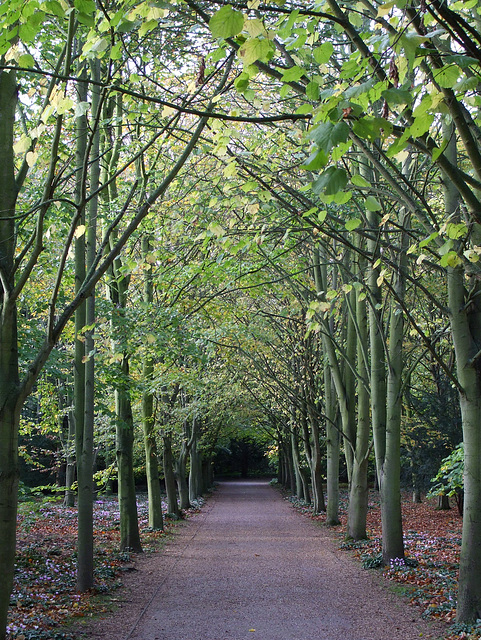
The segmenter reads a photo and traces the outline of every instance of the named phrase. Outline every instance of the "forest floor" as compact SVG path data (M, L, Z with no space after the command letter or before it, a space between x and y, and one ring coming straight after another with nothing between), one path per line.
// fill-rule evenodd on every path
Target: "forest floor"
M12 640L77 640L80 629L90 625L105 627L108 619L132 619L131 607L146 599L142 592L149 593L158 579L152 563L162 562L163 554L159 552L169 540L184 536L184 527L168 522L165 533L147 530L147 507L145 497L139 498L139 512L144 552L141 556L118 552L118 509L115 499L104 497L95 504L96 589L88 594L78 595L75 590L75 559L76 509L64 509L57 500L21 504L19 519L19 539L14 592L12 598L8 638ZM443 638L481 638L479 631L453 625L457 574L461 534L461 521L456 510L437 511L432 501L412 505L407 496L403 505L407 563L396 563L388 569L375 569L379 562L380 542L380 519L377 495L372 492L368 517L369 541L361 543L345 543L341 529L320 528L339 552L351 562L355 558L375 576L383 575L390 590L410 600L417 615L451 625L444 628ZM308 507L293 501L295 509L311 520L323 521L323 516L313 516ZM187 529L201 516L196 509L186 515L194 516ZM345 496L340 510L345 524Z

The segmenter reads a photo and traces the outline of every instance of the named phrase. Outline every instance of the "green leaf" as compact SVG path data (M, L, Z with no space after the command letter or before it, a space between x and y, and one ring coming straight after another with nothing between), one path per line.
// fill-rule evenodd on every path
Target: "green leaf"
M314 101L318 101L319 100L320 90L319 86L316 82L310 81L306 87L306 97L310 100Z
M455 65L449 65L435 71L434 76L435 81L443 88L451 88L455 85L459 78L460 74L459 68Z
M419 248L423 248L432 242L432 240L436 239L439 235L438 232L435 232L420 242L419 243Z
M403 137L396 140L388 147L387 152L387 157L394 157L408 146L408 139Z
M128 20L124 20L118 25L117 30L117 32L122 33L128 33L132 31L136 25L136 23Z
M240 48L238 52L239 55L243 61L244 66L249 66L257 61L268 62L272 56L274 51L273 49L273 45L270 40L265 39L251 38L244 43Z
M48 13L54 15L58 17L65 17L65 11L57 0L47 0L46 2L42 3L41 7Z
M381 95L391 105L397 105L401 104L410 105L413 99L411 92L404 90L396 88L391 88L383 91Z
M34 27L30 22L28 22L19 26L19 35L22 42L29 43L33 41L38 32L38 28Z
M139 29L139 34L141 37L145 35L154 29L158 26L158 20L152 19L142 23Z
M34 66L35 65L35 61L32 55L30 54L23 54L18 58L18 63L19 67L26 68L30 68Z
M244 23L244 16L240 11L234 10L231 5L226 5L217 11L211 18L209 22L209 27L212 34L215 38L228 38L237 35L242 31Z
M302 77L306 74L305 70L298 66L293 66L285 71L282 76L281 80L284 82L296 82Z
M383 118L369 118L365 117L358 120L354 123L353 128L354 132L360 137L373 142L384 134L385 135L389 134L392 130L392 124L387 120Z
M313 53L315 61L319 64L326 64L329 60L332 55L334 50L334 45L330 42L325 42L320 46L314 49Z
M317 171L326 165L328 161L328 154L321 149L317 149L300 168L310 171Z
M86 14L95 14L96 10L96 3L92 0L74 0L74 5L77 10L81 13Z
M248 73L244 72L242 72L234 82L235 88L236 86L237 91L241 92L245 91L248 87L250 79L250 77Z
M362 223L362 220L358 218L352 218L348 220L347 220L345 224L345 227L347 231L352 231L359 227Z
M312 184L312 188L315 193L319 194L323 192L327 195L333 195L343 190L348 182L348 177L346 172L344 169L330 166Z
M450 251L443 255L440 261L441 266L445 267L449 266L453 268L461 265L462 261L455 251Z
M460 54L455 54L451 55L444 56L445 63L452 63L462 68L466 68L470 66L479 64L477 59L466 55Z
M374 197L369 195L366 199L365 204L366 208L370 211L378 211L382 209L382 207L378 200Z
M329 122L321 123L311 130L309 134L310 139L316 143L320 149L327 153L335 146L346 141L348 138L350 130L348 125L344 122L335 123L328 121Z
M448 223L446 226L446 234L449 238L454 239L458 239L464 237L468 232L468 227L463 223L455 224L457 223Z
M308 113L312 113L313 109L313 105L309 103L305 103L296 109L295 114L298 115L303 115Z
M418 35L414 33L408 33L400 37L400 43L403 48L411 70L414 66L416 55L421 44L422 44L428 40L428 38ZM427 54L427 50L425 53Z
M351 177L351 183L356 186L361 187L366 187L366 188L371 186L369 182L363 178L360 174L356 174Z
M423 136L427 132L428 132L434 120L434 115L429 114L425 114L416 118L415 117L413 124L409 127L408 132L414 138Z

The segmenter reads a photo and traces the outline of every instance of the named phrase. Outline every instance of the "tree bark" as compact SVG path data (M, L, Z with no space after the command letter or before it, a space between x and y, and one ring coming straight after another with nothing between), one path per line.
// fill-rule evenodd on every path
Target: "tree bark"
M85 592L92 588L94 583L93 550L93 434L91 430L92 422L85 422L86 388L85 338L83 334L86 323L86 305L84 301L75 312L75 348L74 371L74 403L78 497L77 580L77 587L80 592ZM87 148L88 125L86 115L79 115L76 119L76 134L77 138L76 157L76 200L79 213L79 225L85 225L85 177L84 173ZM80 234L75 241L75 289L78 294L86 275L86 255L85 234ZM84 103L87 99L87 86L84 80L77 84L77 100ZM81 75L85 80L85 71L81 70Z
M339 426L337 422L338 415L331 375L329 367L325 364L324 371L324 388L326 423L327 470L327 491L326 524L329 526L336 526L340 524L339 513L339 473L340 451L340 435Z
M187 424L187 420L184 423L184 434L175 467L175 477L177 484L180 506L179 504L181 510L189 509L191 506L189 498L189 488L187 478L187 462L189 455L190 433Z
M158 454L154 415L154 397L152 392L147 389L142 393L142 419L146 465L146 471L148 495L149 527L158 530L163 530L162 501L160 483ZM149 307L153 302L153 282L151 269L145 269L144 274L144 303ZM153 360L150 354L145 354L143 364L143 381L146 386L151 384L154 368ZM143 236L142 241L142 253L145 261L151 249L148 236Z
M461 386L460 397L464 447L464 490L463 525L458 584L457 621L461 623L472 623L481 617L481 430L480 426L481 406L481 368L480 364L481 342L481 288L477 279L473 277L467 278L462 266L448 269L448 294L451 328L454 345L458 380ZM445 179L443 183L446 214L446 219L459 220L459 194L450 181ZM452 162L456 162L455 138L446 130L444 135L450 142L446 150ZM479 226L475 225L473 232L473 243L479 244L481 235Z
M368 467L370 447L370 401L367 389L368 379L364 347L368 344L367 317L366 303L360 296L356 296L356 318L358 330L357 345L357 365L358 371L357 394L358 398L357 407L357 417L356 440L353 455L353 464L351 480L348 512L347 535L354 540L367 539L366 523L368 504Z
M189 484L189 500L191 504L203 495L202 476L202 456L199 449L200 429L200 422L198 418L194 417L192 421L192 431L190 453Z
M167 498L167 509L169 514L180 518L180 511L177 499L177 493L175 476L174 471L174 460L172 450L172 437L170 433L164 433L163 438L163 458L164 476Z
M14 172L13 137L17 96L17 89L15 72L0 71L0 192L3 196L0 211L0 475L0 639L4 640L6 634L7 616L13 583L16 540L16 526L19 476L17 443L20 413L19 382L19 369L17 339L17 313L16 302L10 298L14 287L13 264L15 245L14 217L17 194Z
M138 521L133 463L134 428L129 385L130 380L128 359L124 357L121 364L123 379L123 384L119 385L115 392L117 422L116 431L116 444L118 475L118 498L120 514L120 550L131 550L135 552L142 552Z

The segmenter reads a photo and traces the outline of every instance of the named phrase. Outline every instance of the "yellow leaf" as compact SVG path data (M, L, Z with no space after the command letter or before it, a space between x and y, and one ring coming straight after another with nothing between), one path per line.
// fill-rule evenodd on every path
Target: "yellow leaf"
M162 117L168 117L174 114L175 113L175 109L171 107L167 106L165 106L162 111Z
M75 238L79 238L84 234L86 230L86 226L84 225L79 225L76 229L74 234Z
M32 167L35 163L38 157L38 153L30 151L26 153L26 161L29 167Z
M28 136L24 135L13 145L13 149L16 154L24 153L29 149L31 142L31 138Z

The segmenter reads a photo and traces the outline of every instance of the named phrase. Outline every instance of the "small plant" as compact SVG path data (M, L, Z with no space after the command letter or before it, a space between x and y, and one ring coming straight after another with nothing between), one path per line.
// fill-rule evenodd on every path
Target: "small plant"
M363 569L371 569L383 567L384 563L382 553L377 554L365 554L361 557L362 565Z
M450 632L453 634L459 634L457 635L466 634L477 634L477 636L481 635L481 619L477 619L475 623L471 624L463 623L456 623L450 626ZM463 637L468 637L464 635Z

